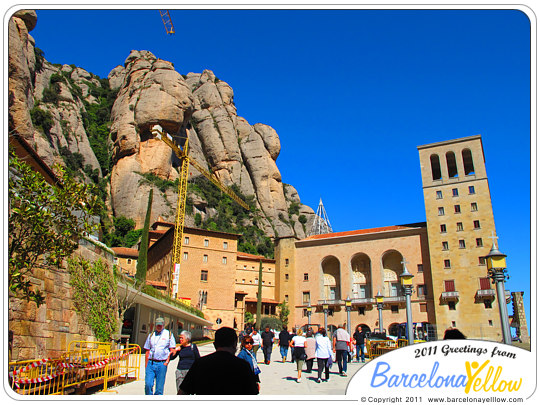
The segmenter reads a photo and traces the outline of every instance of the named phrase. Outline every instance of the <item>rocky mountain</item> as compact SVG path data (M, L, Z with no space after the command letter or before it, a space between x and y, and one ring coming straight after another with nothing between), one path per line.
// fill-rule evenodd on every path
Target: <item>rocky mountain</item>
M149 190L154 187L153 221L159 216L174 223L177 200L176 189L179 161L167 145L152 137L151 126L158 124L168 133L180 140L189 139L189 155L212 172L227 186L235 185L241 195L252 200L256 209L247 219L271 238L294 235L303 238L315 214L311 208L302 204L295 187L283 183L276 161L281 149L279 135L270 126L259 123L252 125L236 113L233 89L209 70L183 75L176 71L171 63L160 59L148 51L132 51L122 65L116 66L104 80L74 65L54 65L46 61L29 32L37 25L37 14L29 9L14 13L9 23L9 128L26 139L48 165L61 164L85 181L99 184L108 209L108 218L123 216L134 220L139 228L144 220ZM198 192L199 187L190 187L186 225L195 226L212 218L220 211L209 205L204 193ZM201 175L191 166L189 179L193 181Z

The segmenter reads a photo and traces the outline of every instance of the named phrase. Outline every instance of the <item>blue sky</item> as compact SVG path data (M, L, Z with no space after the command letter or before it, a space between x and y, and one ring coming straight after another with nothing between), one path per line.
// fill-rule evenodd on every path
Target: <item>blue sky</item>
M531 257L531 140L530 23L526 14L517 10L171 10L176 35L166 35L158 10L38 10L38 24L31 34L49 62L74 64L104 78L116 66L122 64L131 50L149 50L159 58L173 62L177 71L183 74L211 69L218 78L233 86L238 114L253 124L260 122L271 126L279 133L282 149L277 162L284 181L297 189L303 203L315 209L321 197L334 230L341 231L425 221L425 215L417 145L481 134L500 248L506 254L510 275L507 290L524 291L529 323Z

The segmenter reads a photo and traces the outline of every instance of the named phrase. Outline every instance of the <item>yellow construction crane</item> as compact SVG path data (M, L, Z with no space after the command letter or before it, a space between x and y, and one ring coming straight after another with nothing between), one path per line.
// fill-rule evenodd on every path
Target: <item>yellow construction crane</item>
M175 231L173 243L173 251L171 260L173 267L169 279L169 290L172 297L176 296L178 292L179 276L182 248L182 244L184 225L187 191L188 176L189 174L188 169L190 164L194 166L199 172L207 178L222 191L234 200L234 201L247 210L249 210L249 206L228 187L222 184L217 177L199 164L196 160L192 159L188 156L188 138L186 137L182 147L176 143L172 136L164 132L161 126L155 124L152 128L152 133L155 138L159 139L169 146L180 160L181 164L178 189L177 210L175 222Z
M173 34L175 33L174 28L170 14L168 10L159 10L162 20L166 30L167 34Z

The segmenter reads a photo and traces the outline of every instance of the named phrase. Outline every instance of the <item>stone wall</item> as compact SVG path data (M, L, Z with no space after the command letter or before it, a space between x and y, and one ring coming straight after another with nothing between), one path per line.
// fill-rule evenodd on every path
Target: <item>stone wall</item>
M84 322L76 311L72 299L72 290L69 283L70 278L66 264L59 269L49 268L38 268L33 270L33 277L29 278L34 286L44 293L45 299L44 303L38 307L35 303L13 298L9 298L9 329L13 335L12 347L10 361L50 358L59 358L70 342L75 340L90 341L96 340L89 326ZM91 261L103 259L102 252L96 251L94 244L88 244L89 249L81 245L75 254Z

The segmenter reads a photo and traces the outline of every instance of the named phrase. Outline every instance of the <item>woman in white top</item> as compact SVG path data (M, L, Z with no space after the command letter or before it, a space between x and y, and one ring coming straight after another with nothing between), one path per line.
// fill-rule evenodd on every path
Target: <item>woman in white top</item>
M253 346L252 350L255 357L256 359L258 349L261 347L262 343L262 338L261 336L255 328L251 334L251 336L253 340Z
M297 332L297 335L292 338L290 345L293 351L293 356L297 364L297 368L298 374L297 382L300 383L301 381L301 375L303 366L306 358L305 349L307 345L306 339L303 335L303 331L300 327Z
M323 369L324 369L326 378L322 381L328 381L329 377L329 370L330 366L329 361L331 359L333 350L331 340L327 337L326 330L322 327L320 327L315 337L316 341L316 353L318 369L318 376L317 383L320 383Z

